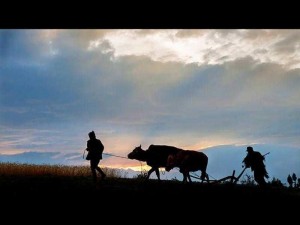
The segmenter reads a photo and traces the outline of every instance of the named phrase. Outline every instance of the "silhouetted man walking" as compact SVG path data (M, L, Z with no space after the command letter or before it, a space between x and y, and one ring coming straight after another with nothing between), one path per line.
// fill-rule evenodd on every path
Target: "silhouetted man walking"
M252 147L250 146L246 148L248 153L247 155L244 159L243 161L245 164L246 168L252 167L251 168L251 170L254 171L254 178L257 183L261 186L265 186L266 184L264 177L269 178L268 174L265 167L264 162L263 162L265 158L264 157L260 152L254 151Z
M90 139L90 140L87 141L87 146L86 150L88 151L87 160L90 160L90 166L94 182L96 182L97 179L96 170L101 174L101 178L103 179L107 176L106 175L101 169L98 165L100 161L102 158L102 153L104 149L104 147L102 143L99 139L96 139L96 135L95 135L94 131L93 131L88 134Z

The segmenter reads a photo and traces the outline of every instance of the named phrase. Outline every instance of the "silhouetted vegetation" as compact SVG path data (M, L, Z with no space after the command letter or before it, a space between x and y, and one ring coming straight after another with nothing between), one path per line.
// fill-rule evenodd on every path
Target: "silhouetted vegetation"
M274 177L273 177L272 181L268 183L272 186L275 187L284 187L284 184L278 179Z
M46 165L48 164L40 165L29 164L7 163L0 163L0 176L7 175L36 176L65 176L74 177L91 176L90 167L88 166L78 166L56 165ZM103 168L104 172L106 173L108 177L111 177L118 178L126 176L120 172L120 170L108 168Z
M243 176L243 178L240 182L242 185L253 186L257 185L255 183L254 176L253 176L246 174Z
M296 174L294 172L291 177L290 173L287 178L287 181L289 185L289 188L300 188L300 178L297 178Z
M137 179L146 180L148 176L148 171L146 170L142 170L140 173L133 177L135 179Z
M294 187L293 186L293 181L291 176L289 175L288 174L287 181L288 183L290 188Z

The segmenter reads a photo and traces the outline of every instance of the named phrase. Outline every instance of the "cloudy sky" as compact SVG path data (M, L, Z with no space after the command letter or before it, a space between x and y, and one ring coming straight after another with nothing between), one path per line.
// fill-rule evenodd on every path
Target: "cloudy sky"
M163 144L194 150L223 145L241 146L255 144L261 144L292 147L300 147L300 30L171 30L0 30L0 154L7 155L28 152L57 152L67 159L81 158L89 133L92 129L105 146L105 152L125 157L136 146L141 144L143 149L147 149L150 144ZM104 165L114 167L126 167L141 166L135 161L112 157L108 157L102 161Z

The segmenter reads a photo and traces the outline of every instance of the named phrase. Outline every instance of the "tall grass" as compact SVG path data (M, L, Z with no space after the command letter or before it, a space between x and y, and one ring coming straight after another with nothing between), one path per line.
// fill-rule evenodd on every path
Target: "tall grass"
M7 175L11 175L34 176L42 176L46 175L55 176L70 176L74 177L83 176L91 176L91 171L89 166L78 166L56 165L50 165L46 164L40 165L30 164L8 163L0 163L0 176ZM119 178L122 177L122 173L119 170L111 168L102 168L105 173L106 173L107 177Z

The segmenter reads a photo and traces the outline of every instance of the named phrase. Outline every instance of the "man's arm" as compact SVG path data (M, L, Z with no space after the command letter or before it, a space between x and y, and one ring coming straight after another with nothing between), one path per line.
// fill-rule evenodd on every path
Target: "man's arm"
M243 162L244 163L246 168L249 168L250 166L250 158L248 154L244 159Z
M104 149L104 146L100 140L99 141L99 148L102 153Z
M259 159L263 161L264 159L265 161L265 157L259 152L257 152L257 155Z
M89 151L90 149L90 143L91 142L87 141L87 146L86 150Z

